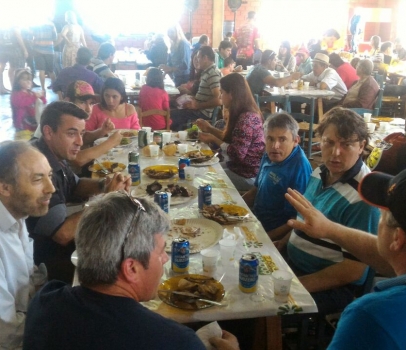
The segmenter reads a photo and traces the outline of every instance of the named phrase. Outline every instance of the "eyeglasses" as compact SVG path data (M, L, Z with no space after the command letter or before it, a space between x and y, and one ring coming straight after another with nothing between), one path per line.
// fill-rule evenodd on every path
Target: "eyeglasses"
M122 252L121 251L122 254L121 261L123 261L125 256L124 253L125 246L132 229L134 223L136 219L141 211L146 212L145 208L139 200L134 197L130 195L125 191L118 191L118 193L121 193L125 195L129 198L136 208L136 210L133 215L129 228L126 234L121 248Z

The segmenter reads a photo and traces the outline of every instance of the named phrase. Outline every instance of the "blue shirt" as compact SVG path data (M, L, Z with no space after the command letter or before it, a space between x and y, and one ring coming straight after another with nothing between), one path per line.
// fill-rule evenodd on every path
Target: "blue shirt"
M174 77L179 76L188 75L190 74L191 54L190 43L184 40L181 40L176 48L172 47L171 52L168 59L168 65L172 67L176 67L177 69L173 74Z
M255 214L260 221L267 232L283 225L290 219L296 217L297 213L295 209L291 206L284 196L288 188L297 189L300 193L304 193L312 171L312 168L301 147L296 146L288 157L284 161L276 163L271 161L266 153L262 157L260 169L255 181L255 185L258 189L255 199L253 210Z
M381 350L385 349L395 350L406 349L406 274L377 283L373 293L368 294L356 300L346 307L341 317L334 337L328 349L332 350L336 349L361 350L367 349L372 350Z
M312 174L307 188L304 195L313 205L317 209L323 213L329 220L339 223L345 226L376 234L380 215L378 208L369 205L361 199L357 191L358 185L361 180L370 170L359 158L355 165L344 174L340 180L329 186L325 185L328 172L327 168L323 165L315 170ZM345 251L338 245L329 240L319 239L313 239L300 230L294 230L291 235L288 245L288 255L293 264L305 273L309 274L314 273L342 261L346 258L356 260L352 255ZM355 282L355 284L364 284L367 272L366 268L364 275L360 280ZM299 214L297 220L303 220Z

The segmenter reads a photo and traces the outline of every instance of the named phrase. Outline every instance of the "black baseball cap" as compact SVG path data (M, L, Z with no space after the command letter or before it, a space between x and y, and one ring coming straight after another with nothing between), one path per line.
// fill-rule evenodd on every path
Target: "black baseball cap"
M358 191L362 199L366 202L381 209L390 211L403 230L406 231L406 170L404 170L395 176L380 172L373 172L365 176L360 183L358 187Z

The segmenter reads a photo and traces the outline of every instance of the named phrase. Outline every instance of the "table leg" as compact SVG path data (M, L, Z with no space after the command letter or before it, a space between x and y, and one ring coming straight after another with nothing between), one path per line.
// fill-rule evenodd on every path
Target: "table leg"
M256 319L255 333L254 340L253 349L279 350L282 350L283 347L282 342L282 337L281 320L280 316L270 316Z
M319 118L318 123L322 123L321 122L323 119L323 98L319 97L318 100L318 114Z

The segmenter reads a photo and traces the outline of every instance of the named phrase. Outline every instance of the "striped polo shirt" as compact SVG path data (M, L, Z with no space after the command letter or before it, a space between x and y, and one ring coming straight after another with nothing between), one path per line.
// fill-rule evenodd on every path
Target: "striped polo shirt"
M345 226L369 232L376 235L377 233L380 214L378 208L373 207L362 201L357 191L358 185L362 178L370 172L369 168L364 164L360 158L354 166L346 172L340 180L333 184L327 187L326 182L328 172L327 168L323 165L313 171L307 188L304 195L308 200L330 220L341 224ZM291 235L288 245L288 252L290 261L299 269L308 274L314 273L334 264L341 262L345 258L355 260L357 259L332 241L327 239L317 239L309 237L303 232L299 230L294 230ZM354 284L362 284L366 275L364 272L364 276ZM303 221L303 219L299 214L297 219Z
M196 101L201 102L205 102L213 98L212 89L221 87L220 86L221 73L218 69L215 64L214 64L202 71L199 87L197 93L195 97ZM213 108L205 109L200 111L206 115L209 120L213 111Z

